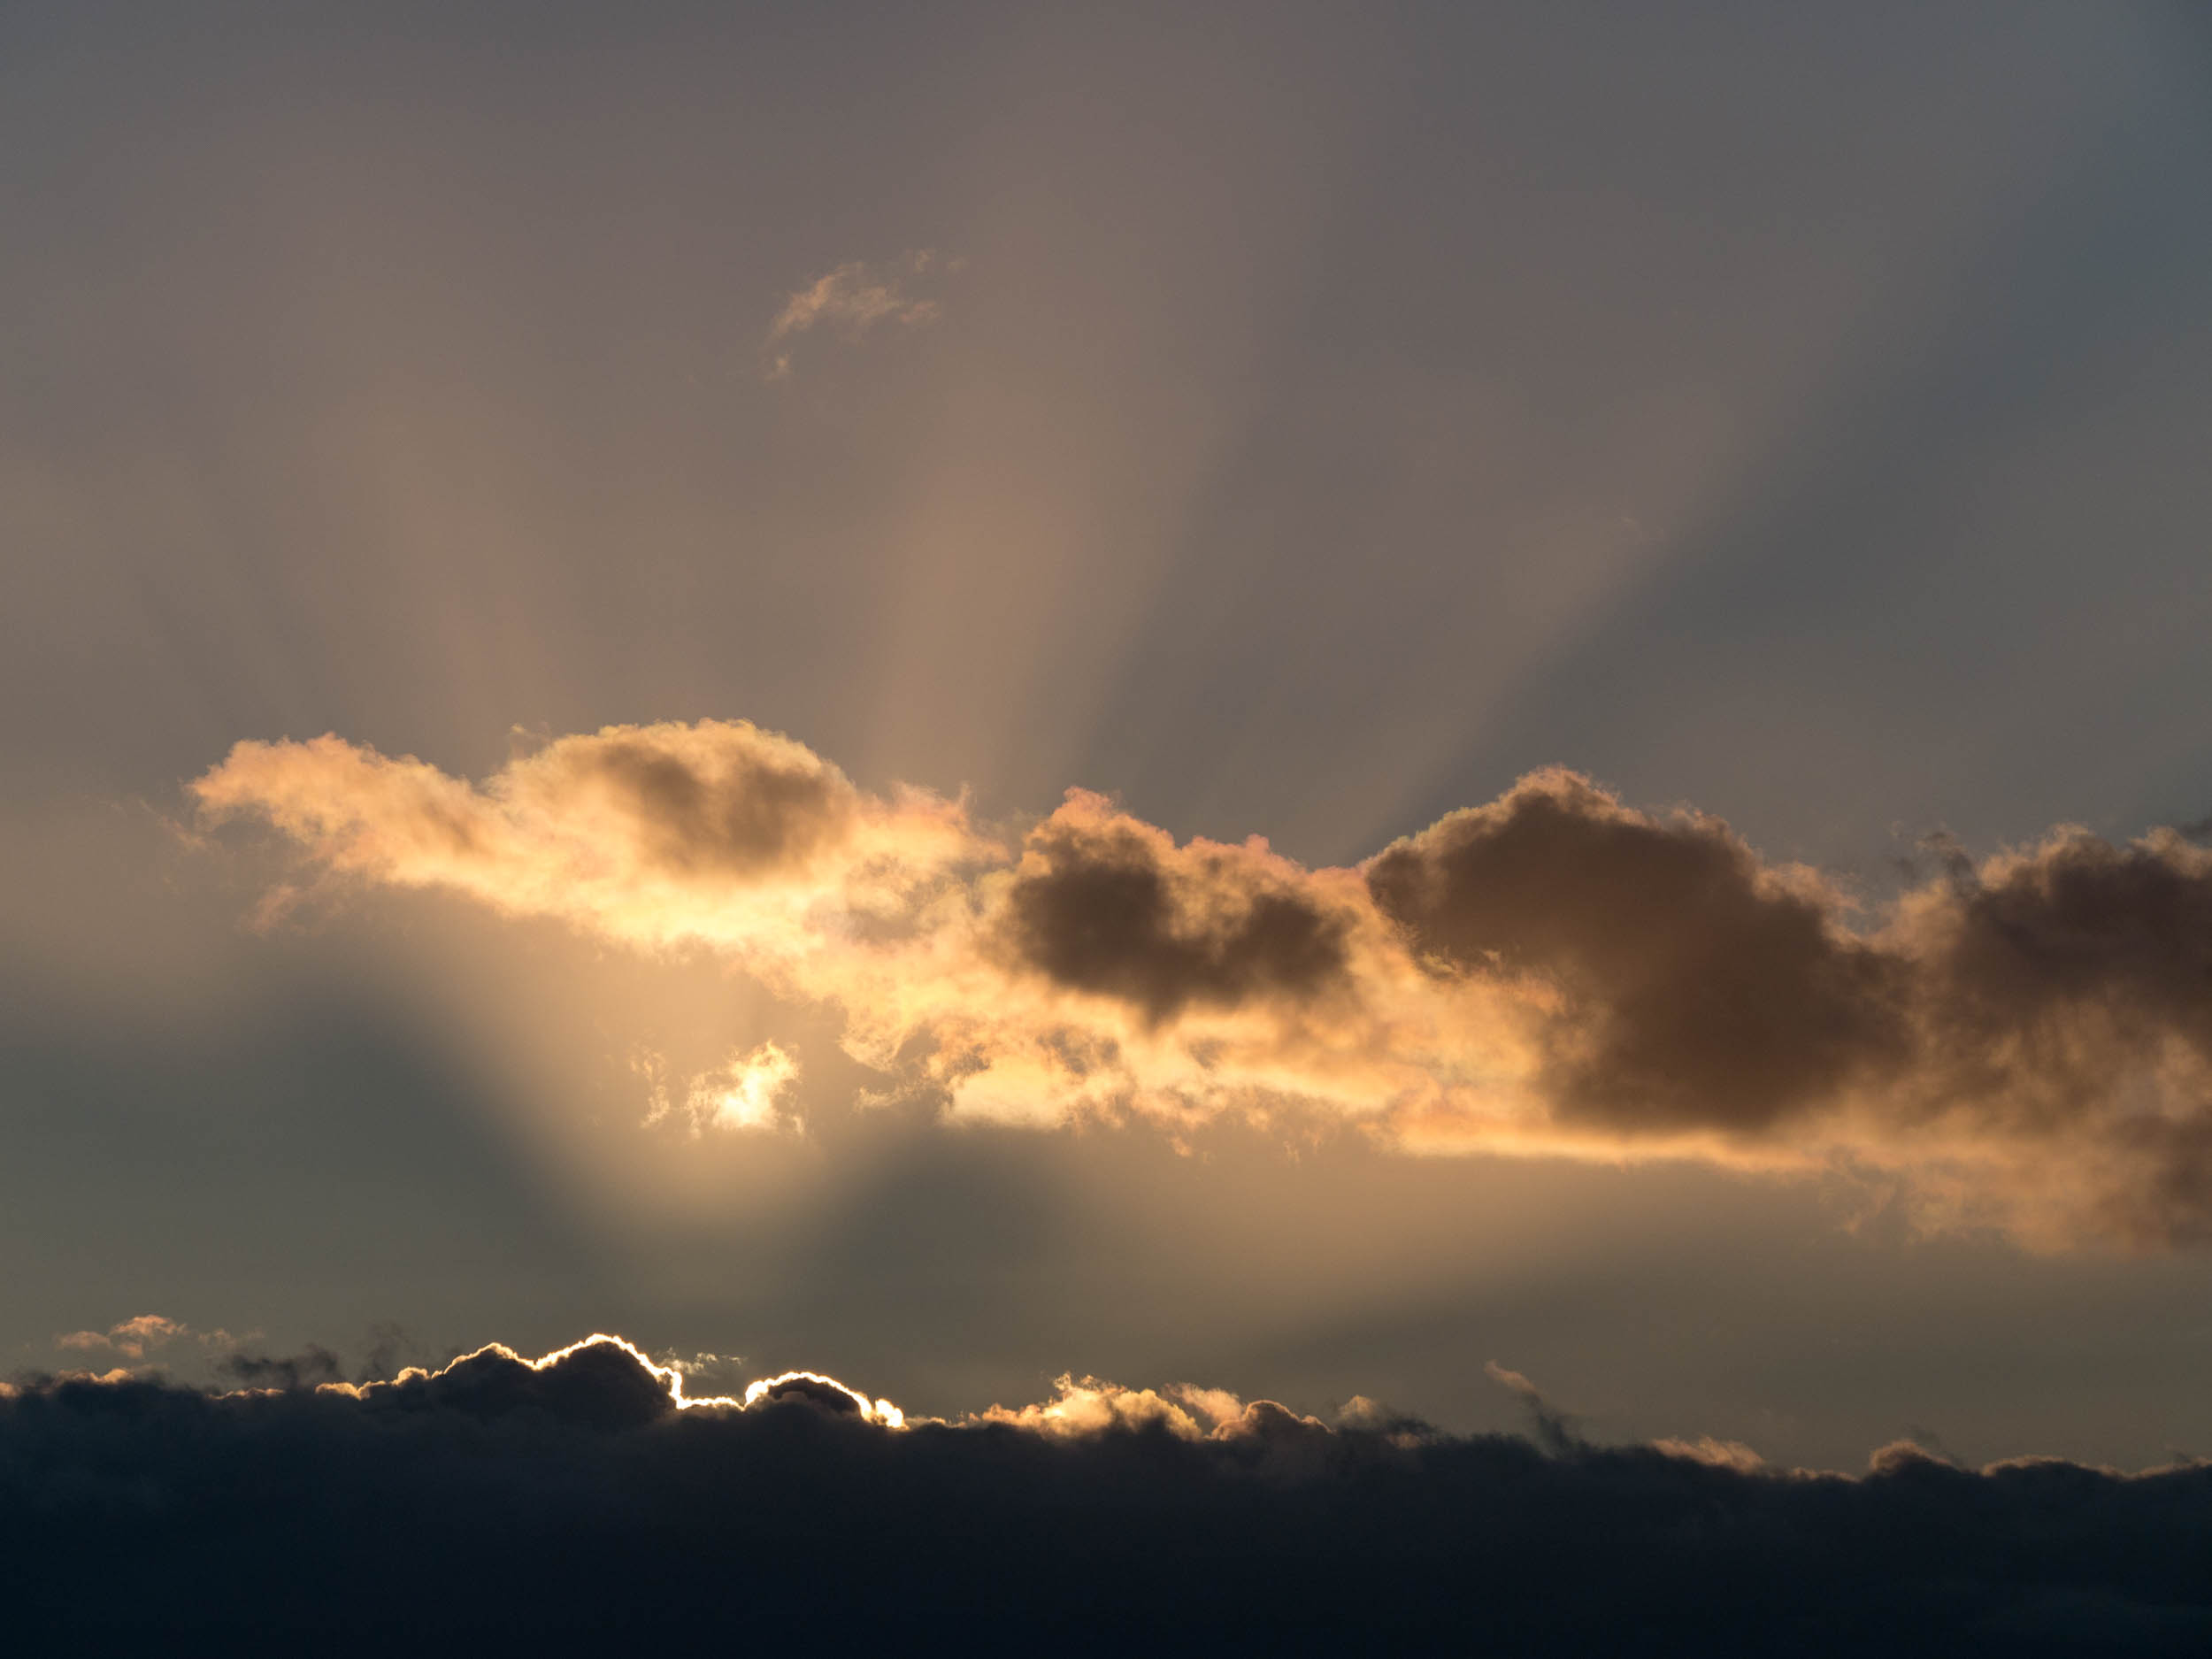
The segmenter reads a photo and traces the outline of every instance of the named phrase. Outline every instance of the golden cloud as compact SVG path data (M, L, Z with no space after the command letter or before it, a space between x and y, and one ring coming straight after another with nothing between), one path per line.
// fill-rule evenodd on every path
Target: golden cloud
M549 916L635 949L706 948L786 994L835 1006L855 1057L943 1094L955 1117L1052 1126L1082 1116L1150 1117L1176 1130L1224 1113L1353 1125L1403 1151L1703 1157L1751 1169L1854 1168L1901 1177L1931 1223L1989 1222L2049 1243L2089 1234L2154 1244L2212 1234L2212 852L2166 830L2120 847L2074 828L1976 864L1947 848L1943 872L1870 918L1818 872L1766 862L1718 818L1638 812L1583 776L1555 769L1530 775L1489 805L1452 814L1355 868L1307 869L1267 847L1175 839L1084 790L1023 830L975 825L964 803L913 788L872 795L801 744L739 721L617 727L559 740L477 784L339 740L243 744L191 787L205 814L270 824L322 879L449 889L509 915ZM772 1126L796 1065L774 1048L740 1057L685 1104L695 1125Z

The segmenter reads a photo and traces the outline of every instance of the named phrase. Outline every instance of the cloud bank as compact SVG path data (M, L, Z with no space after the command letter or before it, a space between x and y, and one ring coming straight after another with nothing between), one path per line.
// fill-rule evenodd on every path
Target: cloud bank
M1026 826L978 824L964 802L909 787L873 795L801 744L741 722L618 727L561 739L478 784L337 739L242 744L190 787L210 819L259 818L297 849L305 878L272 894L278 909L335 879L454 891L511 916L549 916L641 950L706 949L789 995L835 1007L853 1056L944 1097L954 1118L1052 1125L1087 1115L1153 1118L1173 1132L1223 1113L1294 1125L1350 1125L1403 1151L1540 1153L1607 1159L1692 1156L1753 1169L1846 1171L1902 1182L1924 1224L1993 1224L2043 1244L2093 1236L2147 1246L2212 1236L2212 851L2169 829L2119 846L2073 827L1978 862L1943 844L1937 874L1874 912L1818 872L1766 862L1723 821L1689 810L1646 813L1571 771L1534 772L1489 804L1454 813L1353 868L1307 869L1253 840L1184 842L1081 789ZM789 1056L756 1054L686 1106L695 1124L773 1122Z
M2198 1652L2212 1634L2200 1540L2212 1518L2212 1468L2184 1466L2134 1475L2044 1460L1962 1471L1906 1444L1883 1449L1861 1478L1768 1470L1740 1447L1594 1447L1574 1437L1453 1436L1359 1401L1331 1424L1210 1389L1132 1390L1064 1379L1051 1402L903 1426L856 1389L806 1372L755 1385L744 1401L685 1402L679 1378L618 1339L599 1337L532 1362L498 1346L384 1383L199 1392L157 1382L27 1379L0 1391L0 1549L12 1568L11 1630L75 1638L279 1632L362 1651L406 1635L576 1640L579 1631L733 1641L958 1640L969 1651L1263 1646L1271 1651L1735 1652Z

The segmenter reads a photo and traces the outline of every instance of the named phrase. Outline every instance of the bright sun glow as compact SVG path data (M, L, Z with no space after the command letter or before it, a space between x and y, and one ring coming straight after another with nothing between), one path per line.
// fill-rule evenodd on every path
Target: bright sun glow
M647 1123L657 1123L681 1112L695 1137L709 1130L757 1133L802 1129L804 1120L789 1104L789 1097L801 1074L797 1058L771 1041L745 1054L733 1054L724 1065L693 1078L680 1109L656 1071L652 1071L654 1090Z

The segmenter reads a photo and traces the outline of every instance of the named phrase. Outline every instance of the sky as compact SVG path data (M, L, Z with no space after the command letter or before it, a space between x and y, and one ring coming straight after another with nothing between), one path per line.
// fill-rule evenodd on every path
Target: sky
M122 6L22 3L0 19L0 1371L221 1369L323 1348L353 1378L503 1344L533 1356L608 1331L726 1389L808 1368L922 1417L1048 1402L1061 1376L1219 1390L1327 1418L1361 1397L1461 1434L1519 1427L1537 1396L1595 1445L1729 1442L1776 1466L1855 1471L1900 1440L1970 1466L2039 1454L2135 1470L2212 1450L2212 27L2191 6Z

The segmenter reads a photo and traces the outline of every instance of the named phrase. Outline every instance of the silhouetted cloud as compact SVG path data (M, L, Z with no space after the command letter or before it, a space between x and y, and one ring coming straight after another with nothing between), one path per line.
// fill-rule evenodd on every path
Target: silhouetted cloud
M1488 1379L1517 1395L1527 1409L1537 1442L1548 1450L1562 1451L1581 1444L1578 1420L1547 1400L1532 1380L1525 1374L1503 1366L1494 1361L1486 1361L1483 1371Z
M1361 1401L1332 1425L1209 1389L1135 1390L1064 1379L1051 1402L903 1427L841 1383L806 1372L763 1382L740 1402L685 1402L674 1375L616 1340L598 1337L534 1362L495 1347L387 1383L205 1393L150 1381L25 1380L0 1393L0 1547L12 1567L11 1632L97 1638L316 1632L319 1647L369 1647L410 1632L516 1640L618 1629L630 1639L957 1641L967 1651L1125 1647L1603 1652L2192 1652L2212 1640L2212 1583L2201 1570L2212 1468L2191 1465L2130 1475L2046 1459L1964 1471L1907 1445L1883 1448L1863 1477L1773 1471L1717 1442L1604 1448L1564 1433L1547 1448L1509 1435L1452 1436Z
M232 1353L216 1362L217 1372L247 1387L294 1389L343 1381L343 1366L335 1352L311 1344L296 1356L273 1356Z
M2047 1243L2091 1235L2155 1244L2212 1236L2212 851L2169 829L2120 847L2075 828L1978 862L1938 836L1933 875L1873 914L1818 872L1766 862L1722 821L1686 810L1647 814L1565 770L1532 773L1489 805L1454 813L1355 869L1306 869L1267 847L1174 838L1084 790L1025 828L976 825L964 803L909 788L872 796L800 744L741 723L607 728L518 758L480 787L340 741L242 745L192 787L207 813L262 817L303 849L319 875L454 889L511 914L549 914L634 947L707 944L786 992L841 1009L852 1056L945 1096L955 1116L1051 1125L1081 1116L1149 1116L1174 1127L1217 1113L1312 1115L1411 1150L1702 1157L1748 1167L1901 1174L1923 1224L1992 1223ZM681 1102L695 1125L774 1126L796 1063L772 1047L699 1078ZM656 1072L657 1116L678 1098Z

